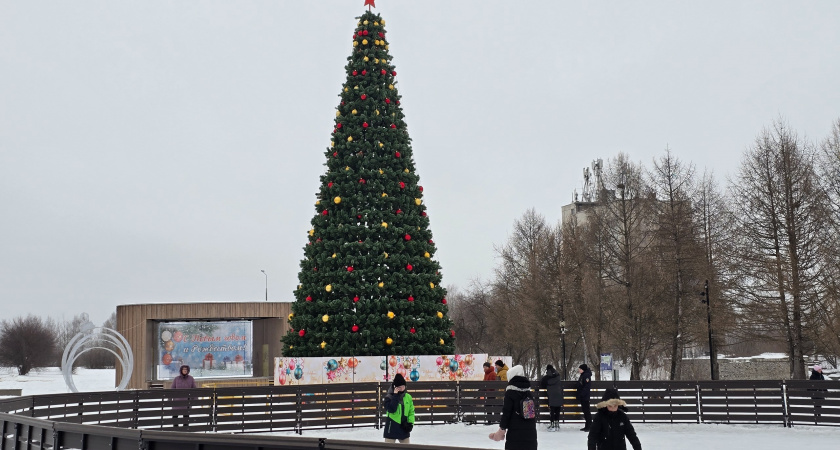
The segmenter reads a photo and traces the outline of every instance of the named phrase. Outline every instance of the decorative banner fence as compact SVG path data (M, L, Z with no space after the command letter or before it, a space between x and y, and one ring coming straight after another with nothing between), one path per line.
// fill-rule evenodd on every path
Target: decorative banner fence
M233 439L215 434L199 434L194 440L171 437L182 433L159 433L155 430L234 433L258 433L352 427L382 427L384 414L380 403L390 383L337 383L320 385L100 392L21 397L0 401L1 449L22 448L19 443L27 441L25 448L45 448L71 436L74 443L50 448L91 448L91 440L114 442L126 439L125 448L137 448L138 436L152 436L159 441L153 448L177 448L177 444L202 442L223 448L252 438ZM840 426L840 381L783 381L621 381L617 382L592 382L592 408L607 387L616 387L628 404L629 416L637 423L747 423L752 424ZM418 425L460 422L483 424L497 422L500 416L506 382L409 382L409 391L414 399ZM560 416L563 422L582 422L581 410L575 399L574 382L566 382L566 403ZM275 442L268 446L255 443L264 441L255 436L253 446L269 448L359 448L363 447L313 447L311 442L300 441L294 446ZM540 420L549 420L543 391L538 390ZM56 435L61 429L69 433L64 437ZM365 443L370 449L378 446Z

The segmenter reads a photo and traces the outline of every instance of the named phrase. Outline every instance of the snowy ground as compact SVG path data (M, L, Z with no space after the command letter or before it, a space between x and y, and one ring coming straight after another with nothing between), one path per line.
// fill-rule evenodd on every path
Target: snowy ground
M788 429L778 426L740 425L709 425L687 424L676 425L656 424L635 424L644 449L667 449L698 450L740 448L752 448L764 450L788 450L792 448L840 448L840 428L803 426ZM488 433L497 430L496 426L453 424L452 425L416 426L412 433L412 443L495 449L504 448L504 444L489 440ZM18 376L14 369L0 368L0 389L23 389L23 395L37 395L69 392L59 368L49 368L33 372L26 376ZM586 434L579 431L580 425L563 425L560 432L546 432L544 423L538 426L540 449L586 449ZM115 377L114 370L94 370L78 369L73 381L81 391L105 391L113 389ZM382 431L371 428L322 430L305 431L303 436L364 441L381 441ZM297 436L293 433L273 433L279 435Z

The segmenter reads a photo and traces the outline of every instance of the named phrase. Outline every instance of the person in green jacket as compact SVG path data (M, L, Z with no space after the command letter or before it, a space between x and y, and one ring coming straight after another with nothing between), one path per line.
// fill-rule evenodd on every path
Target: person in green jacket
M402 375L396 374L394 378L393 383L385 397L383 403L387 413L387 420L384 429L384 437L386 443L395 443L398 439L400 443L410 444L410 436L415 420L415 412L413 402L411 395L406 392L406 381Z

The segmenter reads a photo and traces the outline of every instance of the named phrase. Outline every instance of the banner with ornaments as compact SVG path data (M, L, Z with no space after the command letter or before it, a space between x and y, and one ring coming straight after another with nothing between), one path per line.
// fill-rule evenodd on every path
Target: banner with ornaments
M274 382L275 386L288 385L320 384L391 381L396 374L401 374L407 382L424 381L482 381L484 376L483 363L488 361L492 364L497 360L502 360L510 367L512 363L511 356L489 356L485 354L460 354L456 355L428 355L406 356L402 355L346 357L275 357Z

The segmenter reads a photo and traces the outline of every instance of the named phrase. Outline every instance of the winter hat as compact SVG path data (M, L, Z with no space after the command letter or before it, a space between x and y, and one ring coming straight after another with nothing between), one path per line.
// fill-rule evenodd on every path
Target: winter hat
M817 372L821 372L822 370L822 368L820 364L816 364L813 366L813 370Z
M619 393L618 393L617 389L613 388L609 388L605 390L604 395L603 395L601 400L603 401L607 401L611 399L620 399Z
M394 387L405 386L406 382L404 378L401 374L397 373L394 377L393 384Z
M525 375L524 369L522 365L516 365L509 369L507 373L508 379L508 380L512 380L515 377L519 376L524 377Z
M495 365L500 366L498 367L503 367L505 365L503 361L499 359L500 360L495 361Z
M546 371L551 372L553 372L555 370L553 366L554 365L548 364L546 367Z
M586 371L590 370L586 364L582 364L578 367L581 369L585 371Z

